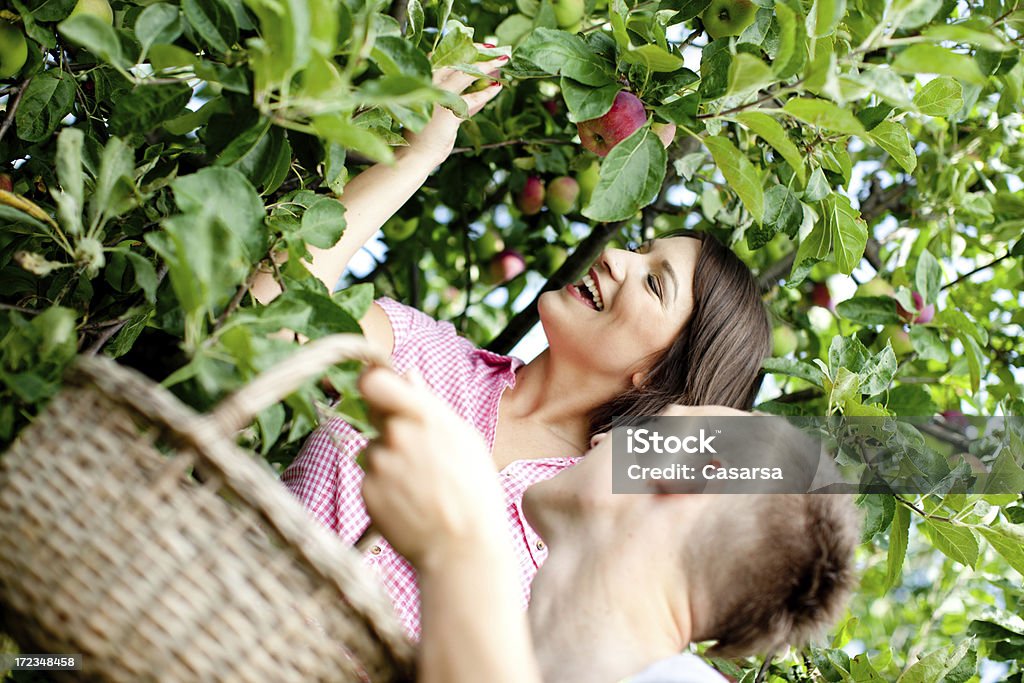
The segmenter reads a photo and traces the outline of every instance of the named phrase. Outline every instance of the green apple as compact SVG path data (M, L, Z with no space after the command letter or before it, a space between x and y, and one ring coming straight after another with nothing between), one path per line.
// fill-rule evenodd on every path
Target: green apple
M598 183L600 178L600 166L599 162L595 160L588 166L576 174L576 178L579 185L580 192L578 200L581 207L586 206L590 201L592 194Z
M883 278L876 276L876 277L861 285L857 288L856 295L862 297L870 297L893 296L895 291L891 284Z
M560 245L556 244L548 244L541 249L537 254L534 264L534 268L542 274L546 276L551 276L564 262L568 255L566 249Z
M886 325L882 329L875 343L877 348L880 350L886 346L886 341L891 344L894 352L897 357L905 356L913 351L913 346L909 335L902 325Z
M413 219L405 220L398 216L393 216L384 224L383 229L384 234L388 241L395 242L404 240L410 237L416 231L419 221L418 217Z
M26 62L28 53L25 35L15 25L0 20L0 78L11 78L18 74Z
M479 260L483 261L488 260L493 256L505 248L504 241L502 237L498 231L492 228L487 228L474 242L475 250Z
M113 25L113 12L108 0L78 0L75 6L69 16L75 16L81 14L90 14L100 19L109 25Z
M752 0L713 0L701 16L706 31L712 39L739 35L754 22L758 7Z
M580 191L579 184L576 179L566 176L561 176L549 182L546 189L546 203L549 209L554 213L561 215L568 213L575 207Z
M795 352L799 345L799 340L794 330L786 325L779 325L773 329L773 348L772 355L775 357L781 357L789 355Z
M551 4L554 11L555 19L559 28L567 29L579 23L584 14L585 4L585 0L551 0Z

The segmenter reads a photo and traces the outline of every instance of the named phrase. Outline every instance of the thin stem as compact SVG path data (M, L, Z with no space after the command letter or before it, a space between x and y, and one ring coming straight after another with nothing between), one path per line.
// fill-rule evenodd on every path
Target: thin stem
M518 139L486 144L476 147L472 146L468 147L456 147L452 150L452 154L464 153L478 150L493 149L511 146L537 144L545 145L554 144L570 144L567 140L555 138L541 138L539 139Z
M957 524L954 520L948 517L928 514L924 510L908 500L898 495L893 496L897 501L926 519L944 522L952 524Z
M948 283L940 288L944 290L953 286L982 271L992 267L1004 260L1011 257L1011 253L1008 253L984 265L980 266Z
M17 95L7 110L6 116L0 128L0 139L1 141L12 124L17 110L19 106L25 91L32 79L31 75L21 85L18 89Z

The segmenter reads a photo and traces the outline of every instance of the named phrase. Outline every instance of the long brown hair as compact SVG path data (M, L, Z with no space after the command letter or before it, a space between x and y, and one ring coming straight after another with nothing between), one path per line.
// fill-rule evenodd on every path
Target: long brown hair
M759 288L749 268L728 248L709 233L679 232L667 237L688 236L702 241L693 279L693 307L690 317L671 346L653 361L642 387L631 389L592 411L590 415L590 435L607 430L627 418L656 415L673 403L692 405L721 405L746 410L751 408L763 376L760 365L771 349L771 329L767 312L759 294Z

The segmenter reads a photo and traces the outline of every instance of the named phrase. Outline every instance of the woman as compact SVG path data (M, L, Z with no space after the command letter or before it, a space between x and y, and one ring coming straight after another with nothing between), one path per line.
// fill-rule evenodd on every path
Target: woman
M651 241L637 251L606 250L581 282L541 296L539 312L550 347L528 364L479 349L457 335L453 327L385 298L375 303L360 322L367 339L392 353L393 367L402 374L414 371L461 416L478 428L492 454L507 501L507 523L517 540L523 603L528 600L530 580L546 556L546 547L519 512L524 489L575 463L594 433L607 429L616 415L653 415L672 402L749 408L757 391L761 361L769 350L770 328L753 279L744 264L713 238L699 235ZM346 206L347 228L339 244L328 250L313 249L309 269L332 290L349 260L451 152L460 121L448 111L437 107L430 123L399 152L393 166L375 165L349 182L339 200ZM313 433L282 479L314 516L351 544L361 538L370 523L360 495L362 472L353 457L366 443L344 422L335 418ZM367 550L367 562L378 570L404 625L413 637L418 634L418 591L413 567L382 540ZM459 72L439 72L437 84L459 94L475 79ZM496 84L484 90L462 95L471 114L481 109L501 88ZM264 303L277 294L277 285L269 276L254 284L253 294ZM498 69L502 59L480 65L485 69Z

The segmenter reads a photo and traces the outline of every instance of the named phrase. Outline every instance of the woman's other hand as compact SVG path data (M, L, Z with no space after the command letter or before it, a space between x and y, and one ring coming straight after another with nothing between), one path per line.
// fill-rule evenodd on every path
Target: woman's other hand
M360 390L371 408L371 419L381 435L368 446L365 456L366 474L363 484L363 496L374 525L394 547L422 572L437 569L462 553L480 552L481 545L505 541L502 496L486 446L477 431L454 413L425 386L383 369L370 369L360 379Z
M454 146L458 129L463 120L443 106L435 105L430 122L418 133L408 133L407 138L410 143L409 151L425 155L438 164L449 156ZM477 113L501 91L501 84L496 81L481 90L468 93L464 92L480 77L450 68L443 68L434 72L433 80L435 85L450 92L460 95L467 105L469 118ZM497 77L500 68L507 63L508 57L500 57L492 60L474 64L481 72Z

